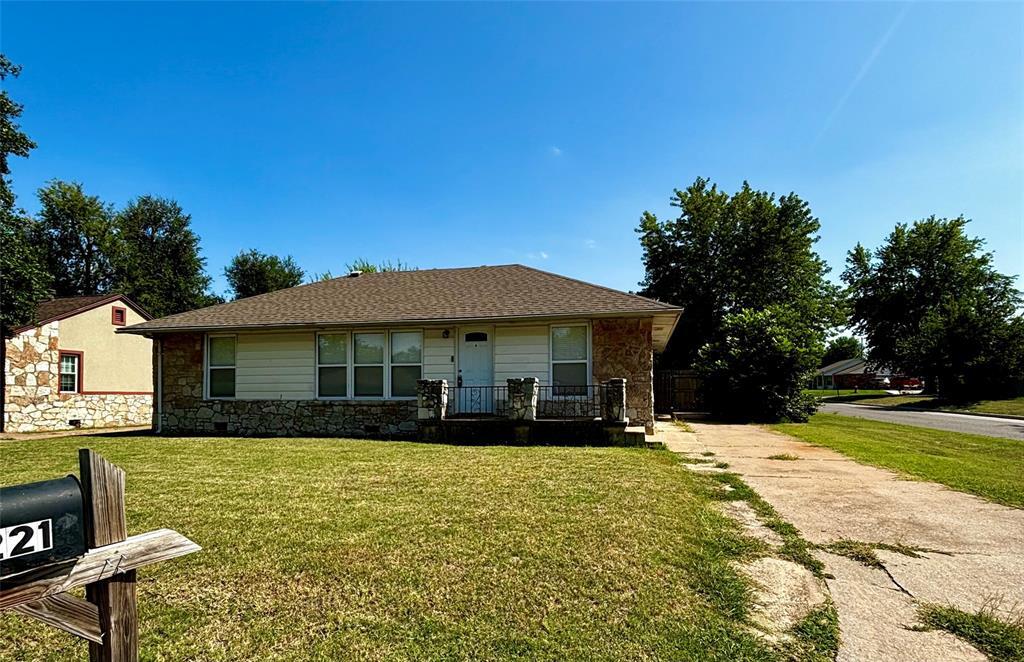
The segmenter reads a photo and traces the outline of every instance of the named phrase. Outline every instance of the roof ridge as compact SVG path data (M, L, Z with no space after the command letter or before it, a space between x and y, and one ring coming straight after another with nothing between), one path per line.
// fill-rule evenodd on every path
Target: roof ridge
M572 282L601 289L610 292L640 299L665 307L667 309L679 309L680 307L651 298L598 284L592 283L568 276L517 263L509 266L513 266L520 267Z

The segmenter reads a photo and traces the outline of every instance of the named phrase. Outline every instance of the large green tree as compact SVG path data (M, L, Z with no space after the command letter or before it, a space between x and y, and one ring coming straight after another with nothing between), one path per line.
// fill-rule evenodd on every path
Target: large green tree
M11 186L9 156L27 157L35 145L16 123L24 108L9 97L6 84L0 88L0 339L9 337L13 329L33 322L36 304L50 295L51 279L31 238L32 222L22 211L16 208L16 199ZM19 75L21 69L0 53L0 82Z
M838 336L828 342L825 352L821 360L821 367L826 366L836 362L851 359L859 359L864 357L864 345L860 340L852 336Z
M239 299L296 286L302 283L305 274L290 255L283 258L253 250L243 251L236 255L225 269L225 274L235 299Z
M159 317L205 306L220 301L207 293L211 280L205 272L205 260L200 254L199 237L191 230L191 219L174 200L144 194L132 201L114 217L114 225L116 230L113 250L114 289L130 297L155 316Z
M658 365L674 367L697 367L709 375L704 387L705 404L725 412L738 393L735 381L717 378L725 356L731 356L730 369L741 370L744 354L729 350L730 329L738 325L766 325L773 329L786 328L785 337L802 344L792 350L800 355L774 372L761 370L758 389L747 383L744 393L758 391L775 405L731 409L734 416L765 419L801 417L806 408L799 386L807 371L817 366L823 351L826 332L840 322L836 288L825 279L829 267L813 250L820 224L806 203L795 194L778 197L745 184L733 195L721 190L700 177L690 187L675 192L670 204L679 209L678 217L664 221L645 211L639 228L645 271L641 294L683 307L680 323ZM771 320L747 318L746 312L773 310Z
M94 196L87 195L80 183L52 180L37 192L41 207L35 227L35 239L49 272L54 278L53 286L57 296L94 295L108 292L112 282L113 272L109 256L113 238L113 208Z
M1005 395L1011 392L1024 371L1024 322L1019 315L1021 296L1014 286L1014 278L995 271L991 253L983 251L984 240L966 235L967 218L946 219L933 216L910 224L898 224L883 244L873 252L858 244L849 254L843 278L847 285L852 324L866 337L871 361L905 374L925 377L928 387L947 397L958 400Z

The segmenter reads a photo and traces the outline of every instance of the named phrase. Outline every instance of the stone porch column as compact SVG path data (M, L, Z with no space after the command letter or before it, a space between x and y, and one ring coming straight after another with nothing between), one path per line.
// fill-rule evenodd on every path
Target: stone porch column
M436 380L419 379L417 383L417 400L418 408L417 419L422 420L441 420L445 418L448 396L448 387L446 379Z
M513 378L507 379L508 400L508 418L515 420L536 420L539 381L535 376L525 378Z
M626 413L626 379L622 378L614 378L606 381L604 384L602 404L602 419L606 422L613 422L618 423L629 422Z

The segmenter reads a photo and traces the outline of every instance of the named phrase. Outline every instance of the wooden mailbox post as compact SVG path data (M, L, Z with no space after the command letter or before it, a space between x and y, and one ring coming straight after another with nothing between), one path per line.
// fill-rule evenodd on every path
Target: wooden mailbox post
M138 659L138 628L136 598L136 568L175 558L201 550L194 542L172 530L162 529L128 537L125 510L125 472L89 449L80 449L79 454L81 489L83 501L85 552L67 559L44 556L38 565L33 565L31 554L54 550L55 530L50 518L30 523L38 526L40 543L35 553L25 542L35 540L36 529L22 523L0 529L0 544L9 565L16 556L20 563L12 574L0 565L0 610L11 609L87 640L91 662L132 662ZM68 594L68 590L83 586L86 590L86 601ZM18 529L20 540L10 533ZM18 554L10 553L17 547L22 548ZM10 519L0 514L0 522ZM64 520L75 520L72 514Z

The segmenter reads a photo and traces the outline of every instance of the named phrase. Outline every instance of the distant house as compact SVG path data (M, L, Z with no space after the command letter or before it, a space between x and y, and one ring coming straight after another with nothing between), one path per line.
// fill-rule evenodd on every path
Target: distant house
M152 342L145 338L115 334L117 329L149 320L151 316L125 296L115 295L58 298L38 304L36 314L37 324L16 329L13 337L5 342L2 429L7 432L38 432L70 429L146 425L152 423Z
M818 370L813 380L813 388L820 389L888 388L897 389L914 389L921 388L922 384L921 380L893 374L889 371L880 370L861 358L841 360L828 365Z
M451 388L450 403L453 407L488 406L499 399L508 379L536 377L543 399L556 404L588 392L587 387L615 378L626 378L626 411L632 425L653 426L653 352L663 350L681 313L678 307L519 265L358 274L313 283L141 323L121 329L121 333L147 336L155 341L157 419L160 431L174 433L222 432L246 435L402 435L417 430L417 380L444 380Z

